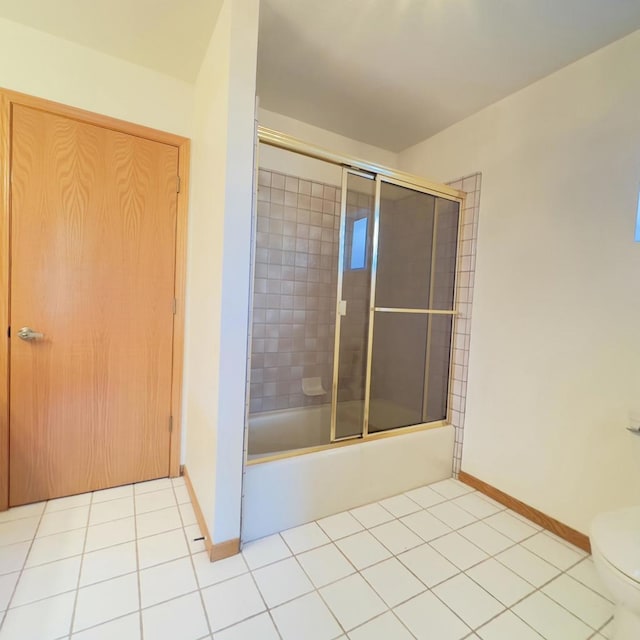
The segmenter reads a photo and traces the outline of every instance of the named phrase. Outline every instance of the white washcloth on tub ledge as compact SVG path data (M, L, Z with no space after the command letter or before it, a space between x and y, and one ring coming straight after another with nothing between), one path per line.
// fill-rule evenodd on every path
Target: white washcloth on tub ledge
M310 377L308 378L303 378L302 383L302 389L305 396L318 396L325 395L327 393L322 384L322 381L320 377Z

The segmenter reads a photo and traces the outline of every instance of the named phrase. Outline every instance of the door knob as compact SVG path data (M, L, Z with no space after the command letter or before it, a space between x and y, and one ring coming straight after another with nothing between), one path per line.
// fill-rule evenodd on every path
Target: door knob
M18 333L18 337L26 341L31 341L44 338L44 334L37 332L32 329L28 327L23 327Z

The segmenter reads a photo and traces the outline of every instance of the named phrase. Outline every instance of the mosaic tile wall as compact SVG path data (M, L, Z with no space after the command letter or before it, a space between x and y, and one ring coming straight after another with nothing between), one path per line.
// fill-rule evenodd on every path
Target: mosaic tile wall
M460 250L456 307L459 313L456 325L452 363L453 369L450 408L450 421L455 429L453 472L456 478L461 467L465 417L472 307L476 258L476 252L481 182L481 173L476 173L449 183L450 186L467 193L461 228Z
M251 353L250 413L299 407L330 402L333 365L337 267L340 212L340 188L260 169L258 176L253 322ZM302 391L302 379L320 376L327 394L323 396L305 396Z

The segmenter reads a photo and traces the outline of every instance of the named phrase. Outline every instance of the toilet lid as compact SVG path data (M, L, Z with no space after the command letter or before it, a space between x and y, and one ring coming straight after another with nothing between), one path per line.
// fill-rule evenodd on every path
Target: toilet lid
M640 582L640 507L632 507L598 515L592 523L591 534L593 541L607 561L620 571L634 580Z

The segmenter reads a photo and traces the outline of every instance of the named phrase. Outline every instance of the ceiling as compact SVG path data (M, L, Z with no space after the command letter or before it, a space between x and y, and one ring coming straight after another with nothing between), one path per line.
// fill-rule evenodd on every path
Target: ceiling
M262 107L392 151L399 151L426 138L490 104L609 43L640 28L640 0L321 0L261 0L258 70L258 92ZM0 16L190 82L195 80L223 0L0 0Z
M223 0L0 0L0 16L71 41L187 81L194 81L202 61Z
M640 0L321 0L262 0L258 65L258 93L262 107L392 151L400 151L578 59L640 28Z

